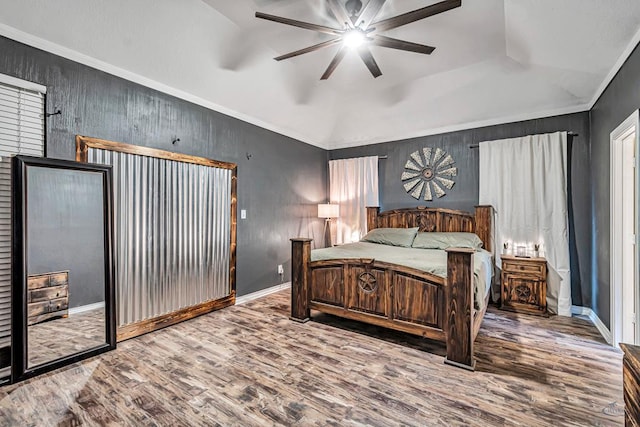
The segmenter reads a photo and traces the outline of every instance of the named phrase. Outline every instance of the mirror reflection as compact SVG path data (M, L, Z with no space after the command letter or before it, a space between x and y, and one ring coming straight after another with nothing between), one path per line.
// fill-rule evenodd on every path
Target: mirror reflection
M26 291L27 339L27 367L30 368L103 345L107 342L105 300L105 273L104 256L105 252L103 207L104 199L103 174L97 172L30 166L26 170L27 193L26 198L27 287Z

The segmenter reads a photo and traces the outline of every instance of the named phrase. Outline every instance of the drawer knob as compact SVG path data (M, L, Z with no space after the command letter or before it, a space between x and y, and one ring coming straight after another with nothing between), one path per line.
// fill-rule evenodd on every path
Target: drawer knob
M56 294L56 296L57 298L60 294L58 291Z
M520 271L521 270L524 270L524 266L519 266Z

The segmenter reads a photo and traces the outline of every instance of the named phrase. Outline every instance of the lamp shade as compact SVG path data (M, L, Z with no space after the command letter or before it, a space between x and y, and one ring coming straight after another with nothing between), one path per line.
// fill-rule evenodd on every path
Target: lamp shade
M318 204L318 218L335 218L339 217L339 204Z

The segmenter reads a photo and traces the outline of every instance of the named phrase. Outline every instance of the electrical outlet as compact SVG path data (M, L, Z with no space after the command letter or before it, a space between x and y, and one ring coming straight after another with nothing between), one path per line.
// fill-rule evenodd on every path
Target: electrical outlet
M278 274L283 275L284 273L283 265L279 265L278 264L277 269Z

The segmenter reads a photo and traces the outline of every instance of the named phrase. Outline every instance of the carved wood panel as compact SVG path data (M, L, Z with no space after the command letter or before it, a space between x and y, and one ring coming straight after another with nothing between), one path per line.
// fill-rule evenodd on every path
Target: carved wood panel
M512 275L507 275L507 282L505 286L507 294L505 300L511 303L515 303L533 305L537 306L542 304L539 300L539 296L541 293L542 282L538 280L532 280L528 277L520 277Z
M396 273L393 280L393 319L401 320L428 326L443 328L443 320L444 296L443 287L430 284L424 282L407 275Z
M337 266L335 267L326 267L312 270L311 289L311 300L339 306L344 306L344 291L343 266Z
M413 215L412 218L415 218L415 223L414 227L418 227L420 232L430 232L437 231L438 227L437 226L437 213L433 212L425 212L417 215Z
M353 266L350 273L351 277L350 284L348 309L370 313L382 316L387 316L388 283L387 283L385 271L380 269L369 268L365 266Z
M462 232L474 232L474 225L472 220L468 217L446 213L441 213L441 225L439 231L445 231L454 230Z

